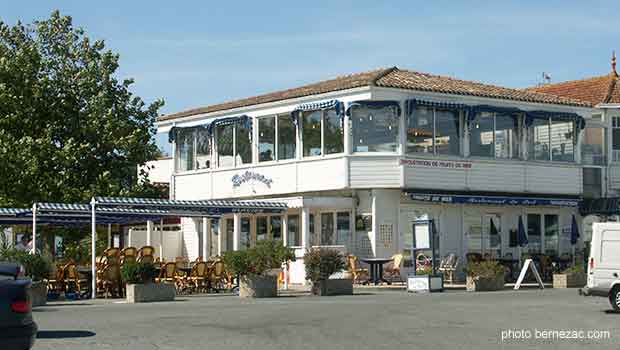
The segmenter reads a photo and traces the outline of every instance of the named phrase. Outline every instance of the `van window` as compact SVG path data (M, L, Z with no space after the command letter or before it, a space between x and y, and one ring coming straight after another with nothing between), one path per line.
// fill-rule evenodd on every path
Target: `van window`
M602 241L601 248L601 264L610 265L620 265L620 240L608 240L606 241Z

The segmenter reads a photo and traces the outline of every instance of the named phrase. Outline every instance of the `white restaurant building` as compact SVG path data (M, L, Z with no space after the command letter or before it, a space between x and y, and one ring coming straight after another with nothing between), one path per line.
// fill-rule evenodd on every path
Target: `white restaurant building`
M578 203L583 196L601 196L605 193L604 175L597 184L584 184L584 172L606 167L598 161L607 154L608 125L603 121L590 119L596 110L587 102L523 90L511 89L399 69L394 67L345 76L288 90L163 116L157 122L158 138L170 140L169 158L152 163L151 178L169 179L171 199L268 199L288 203L287 215L234 214L212 223L183 217L180 227L182 233L177 252L191 258L220 254L224 251L250 247L258 240L268 238L281 239L285 245L297 248L298 257L309 247L327 246L360 256L388 257L400 251L408 255L412 244L412 222L418 219L435 219L440 255L454 253L461 257L471 251L498 257L521 254L515 243L518 220L521 216L530 240L522 252L558 255L571 252L570 227L573 214L580 221ZM303 283L303 263L299 261L291 266L290 283ZM489 231L492 220L498 234ZM585 142L596 146L582 148Z

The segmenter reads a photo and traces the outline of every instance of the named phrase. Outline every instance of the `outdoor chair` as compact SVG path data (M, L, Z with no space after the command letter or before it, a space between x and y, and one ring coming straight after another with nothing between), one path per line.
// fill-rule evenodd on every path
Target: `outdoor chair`
M369 278L368 269L360 268L357 256L353 255L347 255L347 267L353 278L353 283L358 283L367 282ZM364 278L363 280L362 282L362 278Z
M182 291L185 286L185 282L182 277L179 276L177 272L177 267L176 263L172 262L167 262L169 263L164 264L160 272L160 277L156 278L156 282L161 283L173 283L175 286L178 292Z
M72 291L76 291L81 295L82 286L86 287L86 284L89 282L85 279L81 279L77 270L75 263L71 262L63 267L64 282L65 288L65 292Z
M151 263L153 263L154 259L154 256L155 248L151 246L144 246L138 250L137 253L138 258L137 259L138 262Z
M125 247L121 252L121 263L123 264L126 262L135 262L137 259L138 252L136 248L134 247Z
M203 291L207 290L208 274L209 270L206 262L199 261L195 263L195 264L192 268L190 275L187 279L190 285L191 290L196 292Z
M120 266L117 264L107 264L103 269L99 275L101 279L98 285L98 292L104 296L104 298L111 297L123 297L123 284L121 280L120 270Z
M53 270L51 274L53 277L47 280L47 288L48 292L52 292L59 293L65 290L64 270L62 265L55 265Z
M404 259L403 254L396 254L392 256L392 262L385 267L384 272L384 277L389 280L393 283L396 281L403 283L405 282L401 274L401 269Z
M459 261L459 259L456 255L452 253L445 256L441 263L440 262L439 271L443 273L445 282L454 283L454 274Z
M225 270L224 262L220 260L215 260L209 268L208 288L216 292L225 289L228 285L228 276Z

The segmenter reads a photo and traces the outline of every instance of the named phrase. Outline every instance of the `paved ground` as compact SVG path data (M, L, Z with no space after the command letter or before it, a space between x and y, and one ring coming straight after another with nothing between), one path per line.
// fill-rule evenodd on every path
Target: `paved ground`
M295 295L275 299L245 300L232 296L181 297L177 302L133 305L107 301L53 304L38 309L34 314L40 329L36 349L215 349L251 349L255 350L296 349L346 349L350 350L373 349L580 349L587 346L591 349L620 349L620 315L611 313L606 299L578 297L575 290L557 290L548 289L480 293L455 291L430 295L414 295L399 291L372 292L364 289L360 295L341 297L315 297ZM535 339L535 330L601 330L610 332L612 339L598 340L549 340ZM502 340L502 331L522 330L531 331L531 340Z

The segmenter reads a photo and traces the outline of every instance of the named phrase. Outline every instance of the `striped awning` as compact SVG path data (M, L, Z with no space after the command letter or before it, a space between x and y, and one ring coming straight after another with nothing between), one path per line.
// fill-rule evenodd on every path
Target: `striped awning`
M190 210L212 212L216 214L223 213L248 212L281 212L287 208L286 203L278 202L254 200L175 200L144 198L120 197L95 197L96 206L100 208L104 208L108 207L117 209L146 210L183 211Z
M344 103L336 99L331 100L311 103L301 104L294 108L294 110L289 114L294 123L297 124L297 119L300 113L306 111L318 111L330 109L335 109L336 113L341 119L341 125L344 117Z
M393 108L396 116L399 117L401 113L401 109L399 101L389 100L383 100L379 101L371 100L364 100L360 101L357 101L350 103L346 110L346 115L351 115L352 108L357 107L364 107L372 109Z
M229 117L219 118L212 121L207 125L207 131L211 136L215 127L222 126L230 125L238 123L241 123L251 130L252 126L252 118L247 115L239 115L241 116ZM251 131L250 134L251 136Z
M464 104L456 103L444 102L432 101L416 99L407 100L405 105L406 107L407 114L411 114L414 110L416 106L421 106L430 107L449 110L468 110L469 106Z

